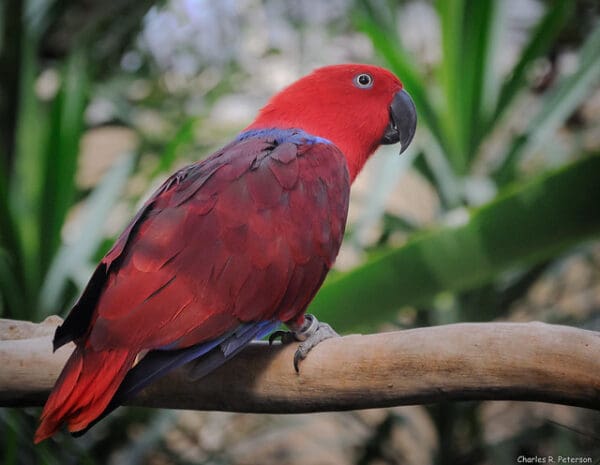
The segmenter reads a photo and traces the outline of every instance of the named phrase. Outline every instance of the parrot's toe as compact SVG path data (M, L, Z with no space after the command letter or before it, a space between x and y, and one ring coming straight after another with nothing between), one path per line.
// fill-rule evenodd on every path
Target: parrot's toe
M334 337L339 337L339 334L333 330L329 324L320 322L313 315L307 314L305 317L305 324L297 330L292 332L293 337L298 341L302 341L295 353L293 362L296 372L299 372L299 362L306 358L309 352L322 341Z

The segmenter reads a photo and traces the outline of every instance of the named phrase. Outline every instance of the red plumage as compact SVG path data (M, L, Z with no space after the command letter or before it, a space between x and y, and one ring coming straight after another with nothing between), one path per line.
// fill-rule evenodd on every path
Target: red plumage
M245 322L275 319L286 321L302 318L304 310L318 289L335 258L341 243L348 206L349 178L342 153L332 144L297 145L253 138L231 144L207 159L183 169L168 179L147 203L102 261L82 297L56 335L58 345L74 338L78 344L42 413L42 422L34 440L39 441L53 434L63 421L74 431L82 429L103 412L139 352L162 347L182 348L213 339ZM89 301L97 301L90 312ZM88 321L81 321L85 311Z
M42 417L41 423L36 432L34 439L36 443L54 434L63 422L67 423L69 430L76 431L83 429L88 425L90 421L102 414L126 373L131 367L135 358L136 354L126 349L119 349L98 351L91 348L85 348L78 345L67 362L46 404Z
M341 65L319 69L276 95L247 129L236 140L204 160L177 171L148 200L97 267L84 292L53 339L55 348L73 340L77 344L44 408L34 442L50 437L65 422L73 432L84 430L116 402L113 398L139 357L155 349L198 349L200 355L240 330L246 338L236 334L236 350L263 330L261 324L272 322L302 323L306 309L334 262L342 240L347 213L350 184L366 160L379 144L396 142L397 124L390 121L390 104L402 86L395 76L381 68L365 65ZM373 85L365 89L357 85L356 76L368 72ZM164 373L154 370L151 376L141 375L143 381ZM259 325L254 332L247 330L249 324Z

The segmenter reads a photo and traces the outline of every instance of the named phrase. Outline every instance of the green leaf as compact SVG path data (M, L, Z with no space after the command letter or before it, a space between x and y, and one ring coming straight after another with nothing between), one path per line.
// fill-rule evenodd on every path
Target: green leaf
M468 172L472 161L476 154L487 127L486 123L492 112L494 99L497 94L497 80L494 70L494 51L499 45L498 34L503 15L502 2L497 0L441 0L436 3L441 25L443 58L437 74L441 84L446 105L442 114L442 123L449 145L445 148L449 159L456 173L463 175Z
M0 306L2 316L18 319L26 319L28 314L27 307L25 307L21 297L24 293L20 283L15 275L15 257L11 256L6 250L0 249L0 298L7 304L5 309Z
M525 133L518 137L510 147L494 174L495 180L501 185L511 181L516 175L518 162L526 155L537 150L550 140L552 135L583 101L600 78L600 25L598 25L589 36L580 52L579 59L580 63L577 71L560 82L557 88L545 98L539 112L531 121Z
M8 180L8 176L5 176L0 168L0 248L4 248L6 250L11 250L15 255L21 248L21 247L14 220L13 213L10 206Z
M497 121L512 102L514 98L523 88L526 83L526 72L531 64L539 57L543 55L550 47L559 33L570 18L573 10L574 4L571 0L557 0L547 7L547 11L544 17L537 25L529 37L529 41L523 49L517 63L511 73L502 86L494 114L490 121L490 125Z
M39 240L38 232L40 228L38 214L40 207L41 187L43 183L44 173L43 153L47 146L48 116L46 109L36 96L34 83L38 71L36 63L36 44L28 35L24 33L21 59L19 109L16 125L16 139L13 170L9 180L10 184L6 193L10 210L15 226L15 237L18 237L18 244L13 244L9 252L15 260L15 268L26 288L25 299L34 298L39 281ZM21 304L28 308L32 302L25 301Z
M438 294L445 291L458 292L480 286L492 280L499 274L516 267L540 263L566 248L600 234L600 182L600 155L595 155L538 177L525 184L508 189L489 204L471 212L467 223L456 227L445 227L415 235L403 246L374 258L350 272L337 274L327 281L311 305L310 311L344 331L373 325L391 319L402 306L428 303Z
M126 154L107 172L85 201L85 212L80 220L81 227L77 239L70 244L63 244L57 252L45 278L40 295L38 307L44 315L52 313L60 313L64 304L62 297L69 280L73 280L83 287L87 280L87 271L93 266L91 261L104 239L103 225L111 210L117 202L122 191L134 166L134 155Z
M464 140L462 144L467 158L465 172L467 172L478 150L480 142L485 134L486 122L492 111L491 101L497 95L497 80L495 76L494 64L495 52L499 46L498 33L503 16L502 0L467 0L464 11L463 43L460 51L462 59L460 67L456 72L457 84L461 88L465 119L462 125L463 136Z
M461 54L463 53L463 42L462 33L464 25L463 11L465 10L465 0L438 0L436 4L441 24L441 34L442 58L441 65L438 71L438 78L441 84L446 104L441 119L442 124L448 143L444 148L449 159L456 173L464 174L467 159L464 144L467 117L465 110L463 93L466 87L461 85L463 79Z
M65 217L73 202L75 190L75 176L80 140L84 126L84 112L87 101L88 89L87 59L81 51L75 51L68 59L62 73L62 86L54 101L51 116L49 142L43 153L41 163L45 170L42 182L43 191L39 200L41 207L39 224L40 258L40 272L44 274L61 242L60 236Z

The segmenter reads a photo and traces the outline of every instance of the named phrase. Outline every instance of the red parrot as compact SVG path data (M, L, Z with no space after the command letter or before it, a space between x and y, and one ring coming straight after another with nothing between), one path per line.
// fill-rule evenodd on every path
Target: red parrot
M177 171L150 197L102 260L67 318L54 334L54 350L72 340L76 345L46 403L33 441L37 443L54 434L64 422L72 433L81 433L130 396L164 373L196 358L202 375L224 363L253 339L264 337L285 322L295 339L302 341L294 359L295 367L319 341L337 334L305 311L334 262L342 240L348 208L350 186L370 155L382 144L400 143L403 152L414 136L416 121L415 106L397 78L387 70L372 65L346 64L319 68L276 94L258 114L257 118L230 143L205 159Z

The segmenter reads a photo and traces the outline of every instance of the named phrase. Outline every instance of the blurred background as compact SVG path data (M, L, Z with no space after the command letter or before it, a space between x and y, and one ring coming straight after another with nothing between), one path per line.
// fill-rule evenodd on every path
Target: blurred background
M274 92L316 67L341 62L367 62L386 66L401 78L419 110L419 128L410 150L398 158L397 147L382 148L355 182L346 239L334 271L309 309L342 333L392 330L465 321L544 321L600 330L600 6L596 0L336 0L325 2L314 0L162 0L1 0L0 13L0 317L39 321L51 314L66 315L99 260L145 198L174 169L206 156L236 135ZM0 409L0 462L6 464L370 464L513 464L519 456L578 455L600 459L600 414L582 409L525 402L461 402L353 412L283 416L122 408L77 441L63 434L34 448L31 441L40 409Z

